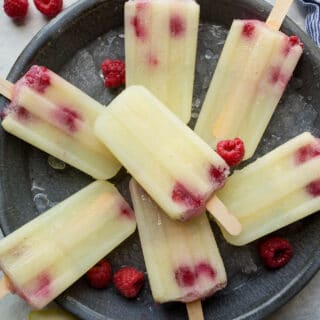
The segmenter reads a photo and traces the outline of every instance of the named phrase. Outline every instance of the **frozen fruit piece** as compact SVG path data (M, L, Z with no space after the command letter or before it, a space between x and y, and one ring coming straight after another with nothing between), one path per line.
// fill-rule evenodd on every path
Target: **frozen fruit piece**
M128 298L135 298L139 293L144 283L144 274L135 268L131 267L123 267L116 272L113 277L113 281L115 286L122 295Z
M10 105L5 110L6 116L1 123L5 130L57 158L73 166L97 179L108 179L115 175L120 168L120 164L105 146L98 140L93 131L93 126L98 115L106 108L87 95L47 68L42 66L32 66L28 72L13 86Z
M259 246L259 253L264 263L268 268L275 269L281 268L289 262L293 255L293 250L291 244L286 240L280 237L272 237L274 238L269 238L261 242Z
M63 5L63 1L61 0L34 0L34 3L36 7L40 12L46 16L51 18L57 15L62 9Z
M137 0L135 1L127 1L125 5L125 40L126 62L126 86L141 85L148 89L181 119L186 123L190 120L191 113L197 42L199 19L199 5L194 1L166 0Z
M216 152L227 162L229 166L233 166L237 165L241 162L244 157L245 153L245 148L242 140L238 138L234 138L236 139L228 140L223 140L217 143Z
M142 86L131 86L118 95L105 110L97 120L95 126L95 132L97 136L113 153L129 172L144 188L166 213L175 219L186 220L204 212L206 203L214 191L222 187L229 173L229 168L225 161L205 143L187 126L180 120L153 95Z
M29 3L28 4L28 0L4 0L4 2L3 7L5 12L8 16L12 18L19 19L23 18L27 15Z
M105 85L108 88L113 88L125 84L125 65L123 61L119 60L114 60L106 59L106 60L102 62L101 67L103 75L104 75Z
M86 187L39 216L0 241L0 267L10 283L10 290L18 295L33 307L38 309L42 308L54 299L89 270L93 266L130 235L134 232L136 226L135 219L121 214L121 208L128 205L113 185L104 181L95 181ZM96 277L91 279L96 286L100 286L102 279L105 285L106 280L100 273L109 269L103 261L94 271Z
M234 20L215 71L195 128L196 133L214 148L219 141L239 137L244 143L246 151L244 160L250 158L254 153L278 103L289 81L303 51L300 41L297 37L289 37L282 32L273 30L265 23L255 20Z
M234 172L225 185L217 194L219 198L225 205L239 220L242 226L242 232L236 236L231 236L223 229L223 233L227 241L235 245L244 245L261 237L320 210L320 163L319 140L306 132L292 139L240 170Z
M136 214L138 229L152 293L154 300L159 303L174 301L189 302L206 298L225 287L227 281L224 266L209 223L206 215L194 218L186 222L181 222L170 219L163 211L135 181L131 179L130 184L130 192Z
M86 273L86 276L91 286L98 289L106 288L109 284L111 280L112 276L112 272L110 263L105 259L103 259L100 261Z
M23 79L23 82L29 87L37 91L42 94L44 93L46 89L50 86L50 73L48 69L43 66L33 65L25 75Z

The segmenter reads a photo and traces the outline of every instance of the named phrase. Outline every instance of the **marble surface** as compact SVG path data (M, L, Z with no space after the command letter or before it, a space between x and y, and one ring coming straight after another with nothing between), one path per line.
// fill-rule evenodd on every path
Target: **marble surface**
M27 17L24 22L18 23L14 22L6 16L1 8L0 13L0 77L6 77L11 67L18 56L26 45L42 26L48 22L34 7L33 1L30 1L30 9ZM320 271L303 290L299 294L283 307L272 314L265 320L319 320L320 316L320 306L319 302L320 292ZM28 319L29 308L25 303L15 296L9 295L0 301L0 319L13 320L24 320ZM290 10L289 14L300 27L304 29L304 13L303 9L296 0ZM76 2L76 0L64 0L64 8ZM272 3L275 0L266 0ZM0 238L2 236L0 230ZM1 7L3 2L1 0Z

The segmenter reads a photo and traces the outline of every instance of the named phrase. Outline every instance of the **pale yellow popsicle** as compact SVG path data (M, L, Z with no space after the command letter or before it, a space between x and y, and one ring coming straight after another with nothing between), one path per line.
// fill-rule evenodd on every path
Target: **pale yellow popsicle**
M133 85L143 85L149 90L178 116L185 124L190 120L191 114L196 55L199 18L199 5L193 0L132 0L125 3L125 41L126 63L126 87Z
M55 298L77 280L89 269L135 231L136 224L133 212L114 186L107 182L101 181L96 181L44 213L0 241L0 267L10 282L10 288L12 292L17 294L33 307L42 308Z
M132 86L123 91L106 109L98 118L95 125L95 132L129 172L171 218L185 220L204 212L206 202L214 191L222 187L229 172L228 164L216 153L143 86Z
M289 81L303 50L303 46L297 36L289 37L282 33L269 28L265 23L255 20L235 20L232 25L217 66L206 97L195 128L196 133L213 147L222 140L238 137L244 141L246 153L245 158L250 158L253 154Z
M237 236L232 236L222 229L224 235L227 241L235 245L244 245L261 237L320 210L320 141L307 132L292 139L241 170L235 172L229 179L225 187L218 192L218 196L228 208L239 220L242 226L242 232Z
M10 133L88 174L97 179L108 179L115 175L121 166L110 152L95 136L93 130L93 125L97 116L105 109L102 105L47 68L39 66L32 66L22 79L15 84L11 97L12 102L5 111L5 117L2 123L3 128Z
M186 222L175 221L169 218L163 211L133 179L130 184L130 191L136 215L138 229L153 297L156 302L161 303L173 301L189 302L209 297L217 291L223 289L226 285L227 281L225 269L209 223L205 214Z

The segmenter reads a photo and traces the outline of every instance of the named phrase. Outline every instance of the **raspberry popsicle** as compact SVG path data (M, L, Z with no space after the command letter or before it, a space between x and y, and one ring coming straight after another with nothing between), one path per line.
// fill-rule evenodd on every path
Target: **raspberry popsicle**
M214 147L221 140L230 139L238 137L244 141L246 152L245 159L250 158L253 154L290 79L303 50L303 46L298 37L294 36L290 37L276 30L279 26L276 22L282 21L282 16L274 18L275 14L284 13L287 9L286 5L283 12L278 7L285 4L289 5L288 1L278 0L273 12L266 23L255 20L235 20L233 23L217 66L208 92L203 105L195 130L207 143Z
M136 225L134 214L129 206L110 182L96 181L54 207L50 209L0 241L0 266L5 275L9 290L17 294L33 307L42 308L55 298L77 280L89 269L135 231Z
M223 229L225 239L235 245L243 245L305 217L320 210L320 140L315 138L309 133L303 133L272 151L241 170L237 171L229 178L225 188L218 192L218 196L233 214L237 216L241 223L243 229L239 236L231 236Z
M217 291L223 289L226 285L227 281L225 269L209 223L205 214L186 222L177 221L170 219L162 210L134 180L130 180L130 191L136 215L138 229L153 297L157 303L163 303L173 301L190 302L203 299L212 295Z
M120 168L120 164L109 151L95 136L93 130L93 125L96 118L104 109L102 105L45 67L34 66L13 86L8 82L1 79L0 91L12 101L4 113L5 118L2 122L3 128L8 132L75 167L97 179L108 179L115 175Z
M138 86L131 86L116 97L96 121L95 128L96 134L107 146L129 172L171 218L183 220L187 220L204 212L207 199L211 196L213 192L223 186L229 171L229 167L221 157L217 154L189 128L144 87Z
M125 2L125 40L126 62L126 86L137 85L143 85L175 113L185 124L190 120L191 112L193 89L199 19L199 5L193 0L137 0Z

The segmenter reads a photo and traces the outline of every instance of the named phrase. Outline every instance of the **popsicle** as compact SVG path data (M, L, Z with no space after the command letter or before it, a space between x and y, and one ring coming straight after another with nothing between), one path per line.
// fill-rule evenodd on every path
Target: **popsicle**
M190 120L191 114L192 101L196 54L199 19L199 5L193 0L132 0L125 3L125 40L126 62L126 86L143 85L149 90L178 116L185 124Z
M169 218L163 211L134 180L130 180L130 191L136 216L138 229L152 293L154 300L159 303L178 301L187 303L203 299L212 295L217 291L222 289L226 286L227 280L225 269L209 223L206 215L202 215L186 222L175 221Z
M34 65L14 86L6 80L0 80L0 92L12 101L9 107L5 109L2 125L5 130L40 149L73 166L97 179L108 179L115 175L121 166L110 152L95 136L93 130L93 125L98 115L104 110L103 106L56 74L45 67Z
M131 86L118 95L97 119L95 126L96 135L100 138L130 173L143 187L165 212L173 219L187 220L204 212L206 202L213 192L223 186L229 171L229 167L221 157L216 153L154 96L142 86Z
M320 140L314 137L310 133L306 132L290 140L257 160L241 170L235 172L229 179L225 187L218 192L218 196L232 213L236 215L242 225L242 232L237 236L232 236L222 229L224 235L227 241L235 245L243 245L303 218L315 212L320 210Z
M218 141L240 137L244 142L246 150L245 159L251 158L289 81L303 51L303 46L298 37L294 36L289 37L278 30L292 1L278 0L266 23L255 20L235 20L232 25L213 77L195 128L197 134L214 148Z
M41 309L77 280L89 269L135 231L136 225L134 213L112 184L104 181L96 181L31 221L0 241L0 267L6 276L2 282L2 294L9 290L18 295L34 308Z

